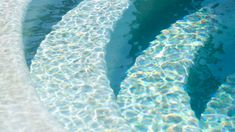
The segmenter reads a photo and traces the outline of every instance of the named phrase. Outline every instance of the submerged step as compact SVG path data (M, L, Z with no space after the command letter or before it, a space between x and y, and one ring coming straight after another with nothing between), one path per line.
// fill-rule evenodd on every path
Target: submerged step
M38 95L52 114L70 131L130 131L129 127L123 118L122 118L112 90L109 84L109 81L106 76L105 49L106 44L109 42L110 33L113 29L115 23L122 15L124 11L129 5L129 0L84 0L76 7L67 13L58 24L54 26L52 32L46 36L45 40L43 40L32 62L31 69L31 76L34 82Z
M200 123L203 132L213 132L218 131L227 132L231 132L235 131L235 74L233 73L235 69L233 65L234 61L234 34L235 30L234 25L235 17L234 13L235 13L235 0L205 0L202 5L211 5L215 11L216 19L220 25L218 29L220 32L212 34L212 37L214 37L213 43L218 44L216 43L221 43L223 48L224 55L222 55L220 64L222 67L221 73L218 74L221 76L227 76L224 83L222 83L216 92L208 103L204 113L202 113Z
M0 0L0 51L0 131L3 132L62 132L63 130L62 126L54 120L51 116L43 106L35 92L35 88L31 85L31 81L29 77L29 72L24 58L22 38L22 22L24 18L24 14L28 4L31 0Z
M53 24L54 25L61 20L62 15L63 16L70 10L77 6L82 0L32 0L28 6L25 16L22 27L23 37L25 56L28 67L30 67L31 63L31 61L36 53L36 51L40 44L42 40L44 40L46 35L50 33L52 29Z
M135 64L128 72L126 79L121 84L121 90L118 96L118 102L121 108L122 114L126 120L130 123L131 127L136 129L139 131L181 131L194 132L199 131L198 121L190 107L190 99L184 89L185 84L188 76L188 70L193 64L193 62L198 50L206 43L209 38L209 34L214 30L214 16L212 12L209 8L203 8L197 12L187 16L182 20L178 21L168 29L162 31L162 33L153 41L148 49L143 52L144 53L137 58Z
M212 96L224 81L228 75L235 73L235 66L234 68L235 60L235 46L234 42L235 34L235 28L234 24L235 20L235 0L204 0L201 6L210 6L213 10L216 17L216 28L217 28L216 32L211 33L210 41L204 47L199 50L193 65L190 69L189 75L186 88L191 98L191 106L198 118L199 118L206 108L207 103L209 102Z
M142 53L142 51L149 47L149 42L155 39L156 35L160 33L160 31L167 28L178 20L187 15L199 9L194 9L199 5L191 0L136 0L132 2L132 3L121 19L117 24L114 31L111 35L111 40L106 49L107 50L106 57L107 67L108 73L108 77L111 83L111 87L114 89L115 95L118 95L120 88L120 84L124 79L126 75L128 69L135 63L135 59Z
M225 83L221 85L216 94L207 105L207 109L205 111L202 115L201 120L203 131L208 132L221 131L226 132L230 132L235 131L235 73L227 78Z

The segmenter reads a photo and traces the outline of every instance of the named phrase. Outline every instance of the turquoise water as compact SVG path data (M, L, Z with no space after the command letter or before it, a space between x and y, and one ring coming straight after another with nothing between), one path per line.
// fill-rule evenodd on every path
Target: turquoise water
M200 7L200 2L194 3L190 0L172 0L168 1L162 0L158 1L154 0L148 0L144 1L140 0L137 0L132 7L128 9L121 20L120 20L111 37L111 42L108 44L106 57L107 61L108 72L108 76L111 81L111 87L113 88L116 95L119 93L120 88L120 84L126 76L127 70L134 64L136 57L140 55L149 45L149 41L150 42L155 39L155 36L160 33L161 30L168 28L171 24L194 11ZM204 98L195 101L192 97L192 107L196 112L199 118L200 113L204 110L208 98ZM199 92L195 92L189 95L196 98L201 96L197 94ZM198 90L203 94L208 96L209 93L206 91ZM198 81L196 77L194 80L190 80L189 84L193 83L193 81ZM208 87L203 81L202 85ZM192 87L197 86L196 84L193 86L189 85Z
M211 38L207 45L199 51L196 59L195 60L195 65L191 68L188 82L187 84L188 92L191 98L191 106L196 113L197 117L199 117L206 107L206 103L214 96L219 86L223 83L227 76L232 75L235 71L235 66L234 68L235 60L234 48L235 38L235 28L233 22L235 19L234 13L235 7L235 2L227 2L230 0L225 0L219 4L215 4L214 9L217 16L219 21L217 27L218 25L218 31L212 34ZM211 2L208 0L203 3L204 5L207 1Z
M135 58L141 54L143 50L149 46L149 42L155 39L155 36L160 33L160 31L168 27L177 20L199 8L200 0L196 3L193 4L191 0L168 0L170 1L162 0L136 0L130 8L126 12L122 18L118 23L111 36L111 40L107 47L106 59L107 61L108 76L115 94L117 95L120 90L120 84L126 75L126 71L134 64ZM200 50L196 59L195 60L195 65L191 68L186 88L191 98L191 106L199 119L201 113L205 110L206 104L215 93L219 85L224 82L225 77L230 74L235 72L234 63L235 65L235 53L234 55L235 47L234 45L235 41L235 31L229 30L226 29L234 29L234 27L227 27L220 24L222 30L215 33L208 45ZM33 0L29 7L24 24L24 33L25 53L28 65L30 65L32 59L40 43L51 30L53 25L58 22L65 13L75 7L81 0ZM217 38L223 38L226 36L231 36L225 40ZM227 14L221 14L222 19ZM226 24L229 20L224 20ZM232 11L228 10L228 14Z
M126 12L121 20L120 20L111 37L111 41L107 47L107 54L106 54L108 70L108 75L111 81L111 85L114 90L115 94L117 95L120 89L120 82L125 78L126 72L134 63L137 56L139 56L142 52L144 50L149 46L149 42L155 39L155 36L160 33L160 31L167 28L172 24L186 15L194 11L198 8L198 4L193 4L191 0L157 0L159 1L153 0L145 0L147 1L140 0L136 0L130 8Z
M120 83L122 82L126 75L127 70L132 66L135 61L135 58L141 54L143 50L149 46L149 42L155 39L155 35L159 34L161 30L166 28L177 20L194 11L200 7L201 1L193 4L191 0L165 1L159 1L151 0L143 1L137 0L134 4L134 6L127 11L123 18L116 27L115 31L111 37L111 41L107 48L107 57L108 75L111 81L111 85L116 95L117 95L120 89ZM233 65L235 62L234 46L234 31L229 35L225 28L230 28L234 29L234 27L226 27L220 24L220 29L224 31L218 31L211 39L205 47L200 50L196 59L195 60L195 64L190 70L188 81L186 85L186 88L191 98L191 106L198 118L200 118L200 114L204 111L207 103L215 93L218 88L227 76L235 72ZM223 40L218 41L217 39L224 35L231 36L228 41L224 42Z
M28 66L31 64L31 61L35 54L37 49L41 42L45 37L51 30L53 25L54 25L59 21L60 21L62 16L67 12L76 6L82 0L31 0L33 1L29 4L29 8L27 9L23 28L23 39L25 46L25 55Z

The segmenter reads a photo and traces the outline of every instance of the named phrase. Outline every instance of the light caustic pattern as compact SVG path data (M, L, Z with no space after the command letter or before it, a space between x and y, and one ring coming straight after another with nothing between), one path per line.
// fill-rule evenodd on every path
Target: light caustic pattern
M217 131L230 132L235 131L235 74L232 75L228 77L227 76L226 82L220 86L216 94L207 105L207 107L205 111L202 115L201 119L202 127L205 132L213 132Z
M69 131L130 131L129 127L125 121L121 116L118 106L115 100L113 92L109 85L109 81L106 76L105 57L105 46L109 41L110 37L109 37L115 23L122 15L124 10L129 6L129 0L84 0L75 8L67 13L58 24L53 27L53 31L49 34L41 44L34 59L32 60L31 71L31 75L37 90L39 96L49 110Z
M168 29L162 31L162 33L151 43L150 47L146 50L136 59L136 63L134 65L128 72L126 79L122 82L120 94L118 96L118 102L121 108L122 114L132 127L139 131L170 131L168 132L176 131L195 132L199 131L198 121L191 109L189 101L190 101L189 97L184 90L184 86L188 75L189 68L193 65L193 61L198 50L206 43L209 38L209 33L214 31L215 29L213 24L215 17L210 9L204 8L195 13L187 16L182 20L178 21Z

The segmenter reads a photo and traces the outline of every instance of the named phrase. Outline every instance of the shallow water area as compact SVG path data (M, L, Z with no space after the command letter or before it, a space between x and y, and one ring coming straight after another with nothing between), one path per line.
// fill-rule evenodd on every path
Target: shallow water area
M154 40L156 35L161 33L160 31L167 28L179 19L181 19L186 15L191 13L199 8L199 2L193 2L190 0L144 0L146 1L140 0L135 0L129 8L124 14L121 20L117 23L113 33L111 35L111 40L107 47L106 52L106 57L108 72L108 76L111 82L111 86L113 89L116 96L119 92L120 88L120 84L125 77L126 77L126 73L129 68L134 64L136 57L143 53L141 52L146 49L151 41Z
M235 1L231 0L205 0L203 3L202 0L148 0L137 0L132 2L130 6L115 26L114 30L107 36L110 36L110 40L105 49L105 58L106 60L101 67L107 70L108 79L107 84L110 84L115 94L118 95L120 90L120 85L126 76L127 75L127 71L135 62L137 57L142 54L144 49L148 48L151 41L156 39L155 36L159 35L162 30L167 28L178 20L182 19L183 17L196 11L201 7L210 5L215 11L215 15L217 15L216 23L218 27L217 31L210 34L210 38L197 53L193 66L190 69L184 89L189 95L191 99L191 107L199 119L200 117L206 107L207 102L215 95L219 86L224 83L226 77L235 72L234 63L235 65L235 28L234 24L235 18ZM53 29L53 25L60 21L62 16L79 4L83 0L33 0L29 6L24 23L23 30L24 35L23 38L25 46L25 56L29 67L33 58L41 42L45 37ZM74 67L70 69L77 68L76 72L88 65L82 65L86 62L81 60L80 67ZM74 53L74 63L80 56L75 56L83 52L78 50L78 53ZM77 74L76 78L82 78L85 80L91 76L82 77ZM87 88L84 93L92 88L84 84L84 88ZM92 55L84 50L84 56ZM92 48L93 45L88 45L87 44L87 49ZM80 91L75 88L68 92L74 91ZM63 78L62 71L59 79ZM92 71L92 67L85 72ZM69 82L74 78L65 80ZM175 43L180 42L176 38ZM96 51L102 50L97 47ZM188 29L188 31L193 31L193 29ZM86 43L84 40L80 43ZM163 59L172 59L166 57ZM173 71L178 69L170 69ZM80 37L75 37L75 40ZM86 48L80 48L83 50Z
M128 10L118 24L111 37L111 41L107 48L107 52L106 56L108 71L108 76L111 82L111 85L116 95L119 93L120 87L120 83L126 76L126 72L134 63L137 56L141 54L143 50L149 46L149 42L154 39L155 35L183 16L191 12L200 7L206 6L210 6L214 9L218 19L218 30L214 33L210 33L211 37L206 46L200 49L197 56L194 61L195 63L190 70L188 80L185 86L185 88L191 98L191 106L198 118L204 110L208 101L214 96L220 84L222 84L227 76L235 72L235 69L233 65L235 62L234 45L235 41L234 16L235 5L233 0L216 0L218 1L209 0L201 1L199 0L192 4L191 1L156 1L152 0L142 1L137 0ZM173 5L175 6L168 6Z
M56 24L53 29L45 38L40 45L30 67L31 78L39 97L51 113L64 127L70 131L107 131L111 130L120 131L124 131L128 130L128 125L121 116L116 102L114 98L114 94L109 85L109 81L106 75L105 60L104 61L105 47L110 39L109 37L115 23L122 15L129 5L129 1L125 0L121 1L117 0L108 1L104 0L84 0L63 16L61 21Z
M25 19L23 23L23 38L25 54L27 65L30 66L31 62L31 61L36 53L36 51L39 46L41 42L45 37L52 29L55 24L59 21L60 21L63 15L67 12L72 9L83 0L32 0L29 4L26 13Z

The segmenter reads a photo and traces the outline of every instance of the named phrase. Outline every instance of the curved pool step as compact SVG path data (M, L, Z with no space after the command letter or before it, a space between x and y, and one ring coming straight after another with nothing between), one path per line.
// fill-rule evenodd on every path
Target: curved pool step
M40 98L53 115L70 131L130 131L130 127L127 125L126 121L122 118L112 90L109 84L109 81L106 75L105 52L105 47L110 38L110 32L112 31L116 21L121 17L125 9L127 9L129 5L129 0L84 0L76 7L67 13L58 24L53 27L53 31L47 35L45 39L41 44L34 59L32 60L31 71L31 76L33 80Z
M136 63L134 65L128 72L126 79L122 82L120 94L118 96L118 103L121 108L122 114L132 127L140 131L180 131L195 132L199 131L198 121L190 107L190 99L184 89L184 87L188 74L189 68L193 65L193 61L199 49L206 43L209 38L209 33L214 30L213 22L214 16L210 9L205 8L200 10L197 12L187 16L182 20L178 21L168 29L162 31L151 44L149 48L141 55L136 59Z
M40 101L35 91L30 82L29 73L25 60L23 51L22 34L22 22L24 18L25 11L30 0L0 0L0 131L3 132L63 132L63 128L54 119L43 106Z
M207 105L207 107L205 111L202 115L201 120L202 127L204 132L213 132L217 131L230 132L235 131L235 73L227 78L225 83L220 86L216 94Z

